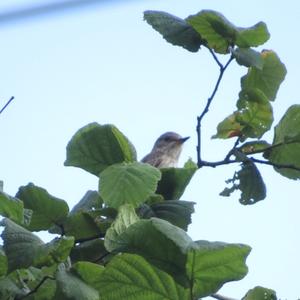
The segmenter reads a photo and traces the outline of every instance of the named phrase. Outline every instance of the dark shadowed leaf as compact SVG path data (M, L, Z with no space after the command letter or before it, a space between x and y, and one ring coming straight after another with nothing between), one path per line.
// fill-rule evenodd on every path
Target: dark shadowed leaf
M172 15L168 13L160 11L144 11L144 19L156 30L170 43L174 45L180 46L192 52L197 52L199 49L202 42L201 38L197 31L184 20L178 17Z
M248 291L246 295L241 299L243 300L277 300L276 292L273 290L269 289L259 286L256 287Z
M166 200L177 200L181 197L184 192L186 187L197 170L198 168L196 164L190 160L184 165L184 168L166 168L160 169L162 174L161 180L159 181L158 186L156 192L157 194L161 194Z
M4 222L5 228L1 236L3 238L4 244L3 248L7 256L8 262L8 267L9 271L21 268L26 268L30 266L36 266L40 267L44 265L49 265L63 261L67 258L75 240L71 237L63 237L54 239L51 243L44 244L40 238L33 234L29 231L10 220L6 219Z
M100 176L99 187L100 194L106 204L111 207L117 208L124 204L130 204L137 208L142 203L146 201L147 197L154 193L156 189L158 180L160 179L161 175L159 170L147 164L135 162L133 163L125 163L112 165L102 172Z
M235 173L233 178L227 181L227 183L232 183L232 187L224 189L220 194L220 195L228 197L236 190L240 190L241 192L240 203L245 205L254 204L259 201L265 199L266 195L266 188L262 178L259 171L255 165L249 160L242 163L242 167L241 170Z
M18 223L22 223L24 219L23 202L18 199L15 198L10 196L3 192L0 192L0 214L1 216L9 218L14 221Z
M65 162L65 166L72 166L81 168L97 176L102 171L109 166L116 163L127 162L131 162L136 160L136 153L134 147L126 137L113 125L100 125L97 123L91 123L78 130L67 145L67 158Z
M86 192L86 193L83 197L73 208L70 212L70 214L71 214L82 211L88 211L92 209L101 209L102 207L103 201L100 196L98 192L90 190Z
M0 250L0 277L4 276L7 272L8 266L7 258L5 254L1 248Z
M191 222L191 216L194 211L194 207L195 203L194 202L178 200L167 200L169 201L164 201L147 205L146 204L140 209L140 213L141 217L146 219L150 218L155 217L166 220L172 224L177 226L187 231L188 226Z
M276 53L270 50L264 50L261 54L263 61L263 67L260 71L257 67L250 67L246 76L242 77L241 82L242 90L257 89L261 90L270 101L274 101L278 90L280 85L284 79L287 71L284 65L280 60Z
M46 190L31 183L26 186L20 187L16 197L22 200L25 208L32 210L32 214L30 223L27 228L32 231L48 230L52 226L56 224L60 224L64 220L67 215L69 210L68 206L66 202L49 194Z
M74 246L71 251L70 255L72 262L83 261L89 261L91 262L96 261L100 258L105 254L107 253L107 252L104 246L104 240L102 239L94 239L92 240L83 242L79 244Z
M300 168L300 126L300 105L294 105L289 108L275 128L273 145L279 145L273 148L266 152L264 156L274 164L289 165ZM291 179L300 179L300 171L295 170L286 168L275 168L276 171L282 175Z
M148 262L141 256L130 254L123 254L114 257L107 266L99 279L99 287L101 291L101 299L106 300L131 300L135 299L144 300L190 300L189 290L184 288L174 281L174 279L168 274L157 268Z
M218 291L222 286L226 282L240 280L247 274L248 270L245 261L251 250L250 246L239 244L228 244L220 242L197 241L192 244L187 257L187 265L186 265L188 277L193 282L193 299L196 299L210 295Z
M232 53L236 60L239 64L248 67L255 67L259 69L262 69L263 67L263 60L260 53L250 48L236 48Z
M60 268L56 275L57 288L55 297L54 299L60 300L64 299L65 300L100 300L99 293L95 289L88 285L82 280L74 274L65 270L62 268Z

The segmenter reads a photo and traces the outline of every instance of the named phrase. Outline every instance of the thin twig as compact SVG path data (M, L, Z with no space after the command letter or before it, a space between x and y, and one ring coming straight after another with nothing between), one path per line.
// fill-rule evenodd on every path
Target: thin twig
M12 96L2 108L1 107L0 114L7 108L7 106L14 100L14 96Z
M197 163L198 167L201 167L201 160L202 162L201 155L201 124L204 117L207 113L218 89L224 73L227 68L233 59L232 55L225 65L222 64L214 52L210 47L206 46L209 51L218 65L220 69L219 75L215 86L211 95L208 99L205 107L201 114L197 117L197 124L196 128L197 134Z
M236 299L220 295L221 294L214 294L210 295L210 297L220 300L236 300Z
M18 298L19 300L24 299L32 294L37 292L37 291L47 279L56 280L52 277L50 276L47 276L43 277L41 281L37 284L37 286L28 293Z
M274 163L270 161L257 159L252 157L249 159L253 162L261 164L269 165L279 169L283 169L283 168L295 170L300 172L300 167L298 167L292 164L280 164Z
M238 137L235 142L232 148L225 157L224 161L228 161L229 160L231 156L237 148L238 145L240 141L240 137Z

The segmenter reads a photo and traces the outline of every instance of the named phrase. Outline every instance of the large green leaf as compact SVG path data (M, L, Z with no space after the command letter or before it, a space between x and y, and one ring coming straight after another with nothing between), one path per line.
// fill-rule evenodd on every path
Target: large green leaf
M259 201L265 199L266 195L266 188L261 175L259 171L255 165L251 160L248 160L242 163L241 170L235 173L233 178L227 181L227 183L232 183L232 187L224 189L220 194L220 195L229 197L233 191L237 190L241 191L240 203L245 205L254 204Z
M105 268L102 266L94 263L83 261L79 262L78 262L72 266L72 270L86 283L97 290L97 291L101 292L101 290L100 285L101 287L100 280L101 276Z
M247 74L241 80L242 90L257 89L261 90L270 101L274 101L278 90L280 85L284 79L287 71L284 65L280 60L276 53L270 50L264 50L261 54L263 61L263 67L261 70L255 67L250 67Z
M239 244L227 244L219 242L198 241L192 244L187 256L187 262L186 266L188 275L193 287L192 292L195 300L196 299L207 296L219 290L225 282L243 279L242 278L247 274L248 270L245 261L251 250L250 246Z
M16 197L22 200L25 208L30 209L33 211L28 229L32 231L36 231L45 230L49 229L53 225L62 223L66 217L69 210L68 206L66 202L49 194L46 190L31 183L26 186L20 187Z
M101 299L106 300L117 300L121 299L126 300L131 300L135 299L144 300L186 300L190 299L189 290L184 288L174 281L174 279L168 274L152 265L140 256L131 254L123 254L114 257L107 266L99 279L99 287L101 291Z
M147 218L155 217L169 221L170 223L179 227L187 231L188 226L191 222L191 216L194 211L195 202L176 200L169 200L167 201L158 202L150 205L146 204L142 206L139 212L142 218Z
M100 176L99 186L100 194L106 204L111 207L116 208L124 204L130 204L137 207L146 200L149 196L155 192L158 180L160 179L161 175L159 170L147 164L135 162L133 163L125 163L112 165L102 172Z
M5 222L5 228L1 236L3 238L4 244L3 248L8 260L8 267L9 271L21 268L26 268L30 266L38 266L49 265L63 261L67 258L75 240L71 237L64 237L58 238L49 243L45 244L43 242L40 238L33 234L29 231L6 218Z
M186 261L186 252L189 245L192 241L186 232L164 220L153 218L149 220L141 220L131 225L121 234L114 240L111 240L109 246L110 246L109 251L118 251L132 253L140 255L158 267L172 275L176 280L186 285L185 265Z
M289 108L275 128L273 144L274 147L267 151L264 155L269 161L275 164L282 165L290 165L296 167L300 169L300 105L294 105ZM274 169L282 175L291 179L300 179L300 171L287 168L276 168Z
M269 289L259 286L256 287L248 291L246 295L241 299L243 300L277 300L276 292L273 290Z
M100 125L97 123L91 123L78 130L67 145L67 157L65 163L66 166L72 166L81 168L97 176L102 171L109 166L116 163L127 162L131 162L136 160L136 152L133 145L130 142L114 125Z
M197 31L184 20L178 17L172 15L168 13L160 11L144 11L144 19L156 30L170 43L174 45L180 46L192 52L197 52L199 49L202 42L201 38Z
M23 296L27 293L23 290L17 285L15 281L8 277L3 277L5 278L0 279L0 299L7 300L11 300L16 299L16 296Z
M196 164L190 160L185 163L184 168L166 168L160 169L162 174L161 179L158 184L156 193L161 195L167 200L177 200L181 197L184 192L186 187L197 170L198 168Z
M262 21L253 26L248 28L237 27L230 22L221 14L212 10L203 10L195 15L189 16L186 20L200 35L203 39L207 41L208 46L213 49L218 53L224 54L229 52L229 47L236 45L243 48L257 46L266 42L269 38L269 34L266 26Z
M56 275L57 288L55 297L53 298L56 300L98 300L100 299L99 294L95 289L88 285L83 281L75 275L67 271L62 268L60 268Z
M1 191L0 192L0 215L9 218L14 221L18 223L22 223L24 219L23 202L16 198L12 197Z

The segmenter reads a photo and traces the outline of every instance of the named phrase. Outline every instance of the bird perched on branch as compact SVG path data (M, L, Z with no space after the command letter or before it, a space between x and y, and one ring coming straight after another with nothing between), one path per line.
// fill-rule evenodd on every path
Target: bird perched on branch
M174 132L166 132L159 137L156 141L150 153L143 158L141 162L150 164L155 167L160 168L176 167L178 162L179 157L182 150L183 143L190 138L188 137L182 137L178 134Z

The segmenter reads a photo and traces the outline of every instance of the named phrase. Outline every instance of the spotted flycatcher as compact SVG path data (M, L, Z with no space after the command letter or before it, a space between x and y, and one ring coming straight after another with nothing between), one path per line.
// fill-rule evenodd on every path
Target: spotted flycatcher
M182 150L182 144L190 137L182 137L178 134L174 132L166 132L159 137L156 141L150 153L143 158L140 162L147 163L158 168L163 168L176 167L178 162L179 157Z

